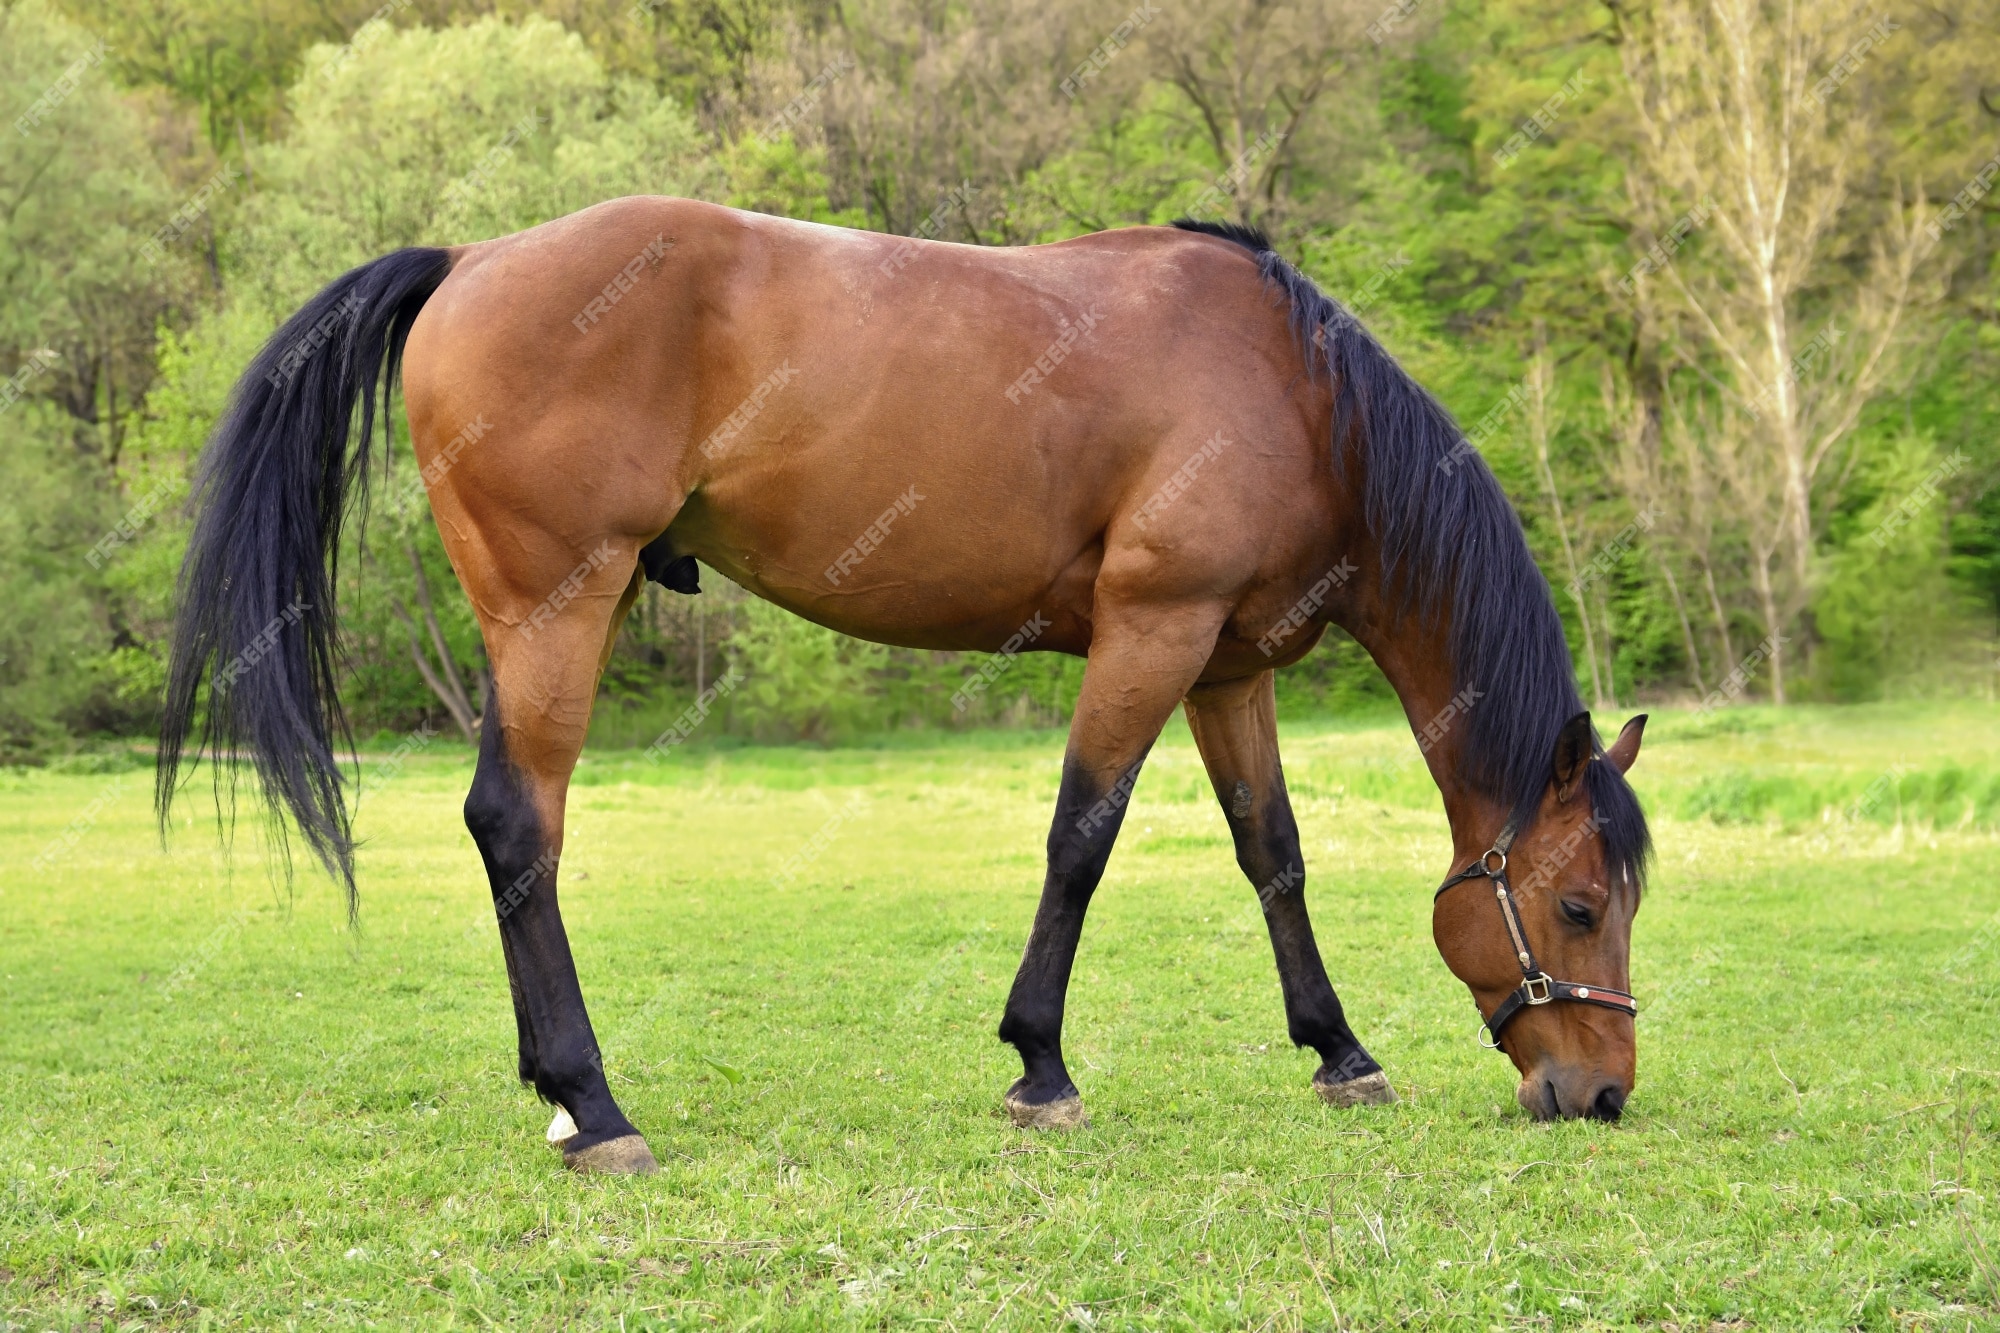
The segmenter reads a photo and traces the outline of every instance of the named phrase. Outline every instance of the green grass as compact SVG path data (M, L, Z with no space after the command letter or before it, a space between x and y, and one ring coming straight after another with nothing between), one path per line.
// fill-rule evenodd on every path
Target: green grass
M1238 875L1193 749L1178 724L1149 765L1086 934L1071 995L1067 1045L1095 1125L1065 1139L1022 1136L997 1113L1016 1062L992 1035L1033 906L1060 745L1052 735L919 739L839 750L693 749L660 768L628 753L589 757L572 796L564 891L571 936L617 1091L664 1165L648 1180L575 1179L540 1140L549 1114L512 1081L514 1035L486 889L458 815L470 760L441 746L413 761L363 808L362 932L349 936L332 886L303 874L291 899L265 872L248 824L231 871L194 804L165 854L150 832L145 773L0 773L0 972L0 1329L163 1327L1360 1328L1958 1329L1999 1327L2000 837L1992 830L2000 709L1961 705L1659 718L1634 777L1654 812L1662 856L1635 933L1634 980L1642 998L1640 1083L1622 1124L1534 1125L1513 1106L1511 1066L1474 1045L1475 1010L1428 940L1430 892L1447 861L1442 820L1406 729L1295 725L1285 735L1326 961L1358 1030L1405 1095L1400 1106L1335 1113L1309 1094L1313 1057L1289 1048L1255 897ZM866 803L789 888L772 871L859 793ZM78 820L89 827L45 872L27 863Z

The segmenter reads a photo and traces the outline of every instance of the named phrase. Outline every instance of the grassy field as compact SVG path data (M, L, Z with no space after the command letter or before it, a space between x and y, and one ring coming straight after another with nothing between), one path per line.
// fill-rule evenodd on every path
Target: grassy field
M471 763L440 744L382 783L363 806L362 930L351 936L330 883L303 875L288 899L246 830L231 867L198 817L161 853L147 817L147 773L0 773L0 1107L0 1329L171 1327L1347 1328L1952 1329L2000 1328L2000 709L1966 705L1658 717L1635 775L1662 850L1635 936L1641 1080L1622 1124L1533 1124L1514 1105L1512 1067L1474 1045L1475 1010L1428 940L1431 890L1447 862L1443 823L1407 729L1292 725L1285 741L1326 961L1353 1021L1405 1096L1400 1106L1332 1112L1307 1090L1315 1059L1288 1047L1268 945L1185 730L1177 724L1148 767L1084 937L1066 1041L1095 1124L1070 1138L1024 1137L998 1111L1016 1060L993 1035L1038 886L1061 740L1049 734L910 741L835 751L756 749L588 757L572 796L564 891L571 936L619 1096L664 1165L652 1179L575 1179L540 1140L549 1114L512 1081L514 1032L486 887L458 813ZM773 872L833 818L833 844L786 888ZM66 829L81 835L40 872L28 863Z

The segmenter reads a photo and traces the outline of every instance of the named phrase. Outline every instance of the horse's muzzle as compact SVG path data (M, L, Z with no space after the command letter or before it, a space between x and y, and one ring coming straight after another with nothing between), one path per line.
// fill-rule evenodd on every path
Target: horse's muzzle
M1517 1101L1535 1120L1580 1119L1618 1121L1630 1092L1628 1084L1594 1071L1577 1071L1573 1073L1538 1068L1522 1078L1517 1091Z

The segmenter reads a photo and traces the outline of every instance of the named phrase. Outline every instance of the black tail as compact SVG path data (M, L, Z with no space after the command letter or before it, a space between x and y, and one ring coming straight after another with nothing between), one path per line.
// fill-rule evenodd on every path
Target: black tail
M156 772L156 808L164 831L190 734L233 780L241 757L251 757L282 840L288 811L310 848L354 897L351 826L332 738L352 742L337 695L336 565L340 531L352 494L365 495L378 385L388 434L387 407L404 343L420 309L450 270L450 254L442 249L409 247L340 276L273 336L239 383L227 413L204 453L195 487L196 516L179 578L177 615ZM361 407L359 435L351 431L356 404Z

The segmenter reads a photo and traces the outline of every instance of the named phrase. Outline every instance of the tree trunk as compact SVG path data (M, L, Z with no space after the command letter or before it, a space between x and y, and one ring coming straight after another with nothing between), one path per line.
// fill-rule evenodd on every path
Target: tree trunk
M1617 694L1615 664L1615 643L1612 616L1608 598L1600 584L1597 599L1599 625L1602 631L1603 647L1603 678L1608 683L1604 695L1604 707L1617 708Z
M1701 560L1704 577L1712 612L1715 618L1725 663L1732 663L1737 660L1728 626L1728 620L1719 595L1712 567L1704 555Z
M1669 589L1682 633L1689 661L1690 672L1698 698L1706 695L1698 649L1684 600L1669 562L1664 554L1659 554L1658 560Z
M1767 659L1770 669L1772 703L1780 708L1786 705L1783 648L1781 634L1783 623L1777 602L1770 566L1776 555L1775 548L1753 552L1752 573L1763 614L1769 651Z
M404 546L413 571L418 602L431 645L437 656L438 666L434 668L424 650L415 620L400 599L392 599L392 607L405 626L413 661L428 685L444 706L469 743L476 743L484 706L476 713L464 687L462 676L437 619L428 579L414 541L405 540Z
M1527 379L1529 390L1529 424L1540 479L1551 507L1569 576L1568 589L1578 611L1593 688L1593 708L1602 711L1616 705L1607 695L1597 652L1590 608L1566 522L1566 517L1549 461L1547 397L1551 373L1544 348L1539 347L1531 359Z
M475 743L479 719L473 716L468 705L461 702L462 688L455 692L434 666L424 650L416 623L400 599L391 597L391 608L405 627L410 657L426 684L442 704L468 743Z

